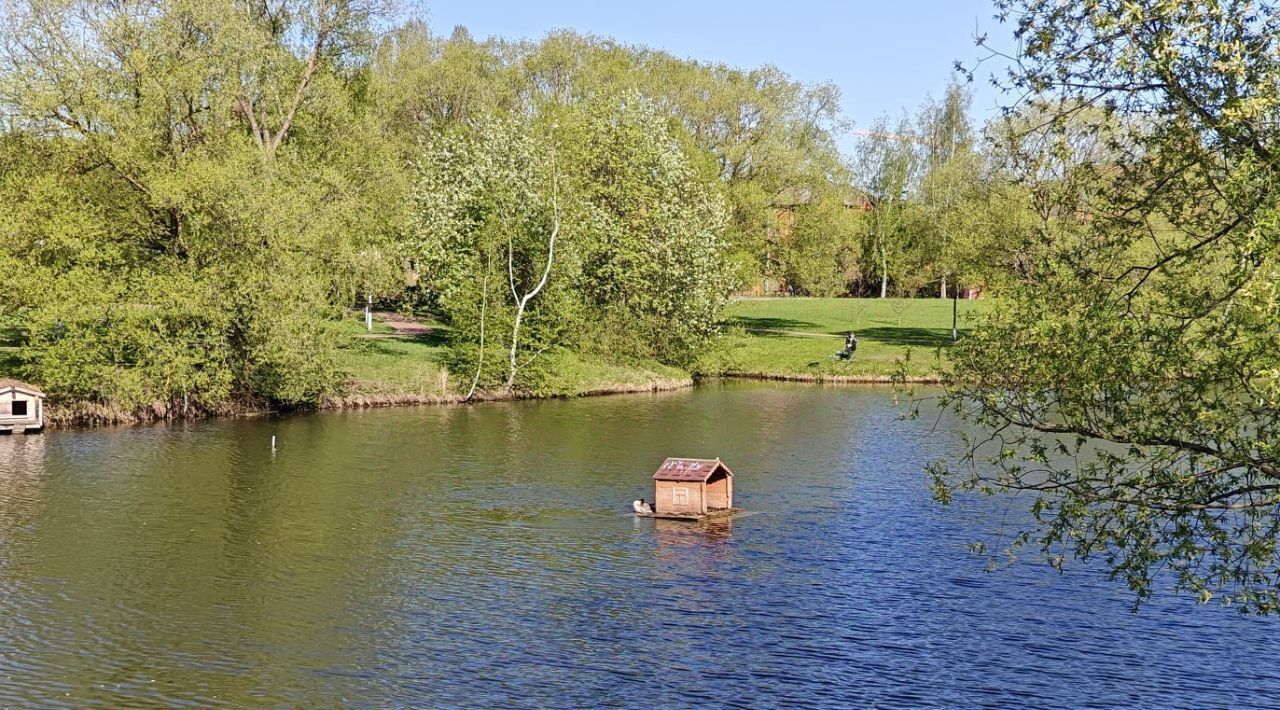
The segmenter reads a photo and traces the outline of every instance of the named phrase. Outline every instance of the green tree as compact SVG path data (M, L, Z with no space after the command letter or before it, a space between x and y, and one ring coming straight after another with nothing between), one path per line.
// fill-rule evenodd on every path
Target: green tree
M968 115L971 99L964 85L952 82L941 102L928 101L920 112L918 131L924 144L925 155L919 200L928 220L930 269L939 281L940 298L948 298L948 278L953 280L960 269L959 256L962 241L973 238L961 232L966 226L962 208L971 203L982 188L980 157L975 150L973 131Z
M233 2L42 0L5 5L0 41L0 102L11 116L3 138L22 150L3 160L0 201L15 208L2 223L0 245L28 285L11 291L10 310L21 312L26 372L62 400L86 401L166 416L217 409L234 400L264 399L288 405L311 402L340 383L326 323L357 284L384 283L393 272L384 262L402 188L392 154L356 98L366 49L381 7L363 2L278 2L248 6Z
M747 285L761 278L769 267L767 236L772 222L771 198L787 188L830 182L847 182L848 170L836 146L835 137L846 125L839 112L839 89L832 84L807 84L793 80L774 66L747 70L677 58L667 53L568 32L555 32L541 42L505 44L495 48L514 74L514 106L550 104L581 105L633 92L653 102L657 111L680 125L676 137L693 149L686 151L695 170L702 179L719 179L730 217L725 232L727 256L734 265L739 285Z
M580 130L584 137L572 143L581 148L573 157L576 173L584 177L580 188L587 210L583 273L589 286L586 292L595 311L602 314L599 347L612 352L633 352L673 364L687 364L695 351L714 334L733 282L726 257L728 220L721 192L692 166L678 125L672 126L653 101L630 92L620 99L595 102L583 115Z
M908 269L902 268L902 255L906 250L906 227L910 218L911 200L920 172L919 141L907 119L901 120L895 129L891 129L887 120L882 117L859 143L855 174L862 189L873 198L871 212L865 224L867 230L868 262L875 264L880 283L879 294L881 298L887 297L891 279L909 274Z
M713 334L731 282L722 255L723 208L718 195L697 177L668 123L649 101L632 94L620 99L595 101L582 107L548 106L531 119L486 119L435 134L427 141L420 159L414 234L430 288L454 326L456 345L469 353L483 332L527 333L504 342L518 363L507 371L506 386L520 386L512 376L549 347L591 351L622 358L654 358L679 364L692 356L694 349Z
M1055 0L1000 0L997 5L1024 48L1012 77L1012 89L1029 97L1016 114L1040 117L1033 130L1019 132L1029 196L1041 218L1030 258L1029 279L1007 290L995 315L957 349L948 402L990 429L962 467L933 469L939 497L947 501L959 491L1029 491L1036 522L1014 544L1034 544L1051 560L1098 557L1143 600L1165 579L1205 600L1217 597L1246 611L1268 613L1280 610L1280 515L1280 297L1276 151L1280 149L1280 23L1274 4L1244 0L1151 0L1062 3Z
M396 137L407 155L415 150L417 140L428 130L439 130L488 115L496 115L511 110L516 100L513 92L518 80L514 69L504 63L498 47L476 41L461 26L447 39L433 36L426 24L413 20L393 29L381 37L373 54L369 74L370 96L387 133Z
M774 222L771 201L780 191L798 186L848 182L848 170L836 146L835 137L846 125L839 113L839 91L832 85L799 83L772 66L749 71L674 57L667 53L567 31L555 31L540 41L476 41L460 30L447 39L435 37L420 23L408 23L384 37L373 62L373 93L387 131L411 154L423 130L438 130L480 117L539 113L544 107L585 106L632 93L654 102L655 110L675 124L671 128L699 179L718 188L725 199L729 217L725 231L726 253L741 287L757 282L771 266L767 237Z
M864 216L855 200L858 196L846 192L843 196L835 186L825 186L809 204L797 206L794 211L794 222L785 240L778 245L780 263L786 283L800 294L827 297L847 295L866 278L861 245Z

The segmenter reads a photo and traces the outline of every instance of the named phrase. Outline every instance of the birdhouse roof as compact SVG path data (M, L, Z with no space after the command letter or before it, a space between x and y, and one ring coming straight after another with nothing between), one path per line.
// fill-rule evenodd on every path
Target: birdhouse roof
M30 396L41 397L46 396L43 392L34 386L17 380L11 379L0 378L0 392L6 392L12 390L19 391Z
M696 482L705 482L718 470L722 470L729 476L733 475L730 469L718 459L667 458L653 476L653 480Z

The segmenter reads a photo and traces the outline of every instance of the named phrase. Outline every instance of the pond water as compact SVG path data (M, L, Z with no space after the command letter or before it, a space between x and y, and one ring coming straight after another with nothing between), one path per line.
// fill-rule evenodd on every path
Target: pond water
M1280 694L1280 623L1165 595L1133 615L1128 592L1093 569L1075 567L1062 576L1031 560L991 574L964 546L1019 515L1019 501L986 499L945 508L931 503L922 465L959 450L959 426L950 420L902 422L888 389L730 383L659 395L320 414L283 419L223 421L0 438L0 707L205 705L248 706L865 706L1266 706ZM651 494L650 474L665 456L723 457L736 471L736 502L750 513L706 526L635 518L628 513L630 499Z

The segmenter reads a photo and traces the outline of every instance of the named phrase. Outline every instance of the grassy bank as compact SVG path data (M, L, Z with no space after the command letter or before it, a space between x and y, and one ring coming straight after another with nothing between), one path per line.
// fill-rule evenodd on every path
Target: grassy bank
M471 373L454 373L447 368L447 326L428 320L422 321L430 330L410 335L399 333L377 321L372 332L367 332L362 322L351 319L341 325L345 339L339 355L339 364L349 376L345 392L328 400L325 405L333 408L423 403L443 403L459 401L470 387ZM522 397L552 397L677 389L693 383L689 373L654 362L640 365L610 363L588 356L562 351L542 354L539 370L545 374L527 385ZM479 399L507 398L500 393L481 392Z
M372 397L415 394L422 396L441 396L449 393L449 374L444 364L444 346L447 330L441 325L432 323L432 330L424 335L401 336L381 322L376 320L372 334L366 331L363 322L353 317L341 323L341 331L344 341L338 353L338 364L348 374L347 393L354 396Z
M889 381L904 360L908 376L921 380L936 378L951 342L951 301L939 299L864 299L754 298L737 300L726 310L726 335L706 351L695 368L702 375L826 381ZM353 318L343 324L346 341L339 363L351 375L345 399L351 405L454 401L469 387L470 373L450 373L446 364L447 326L427 321L429 332L404 336L377 322L373 333L366 333L362 323ZM530 386L529 396L559 396L668 389L689 384L691 374L656 363L621 365L567 352L545 354L542 369L547 374ZM851 361L834 359L849 329L857 333L861 345ZM961 334L975 315L987 307L985 301L960 301L959 306Z
M951 345L952 302L937 299L744 298L733 303L726 312L729 331L723 342L705 357L700 369L709 374L733 376L823 381L887 381L897 371L899 361L906 361L906 375L921 380L936 378L945 362L946 349ZM958 306L961 336L972 323L972 317L987 308L987 301L959 301ZM843 336L851 330L857 333L860 345L853 359L844 362L833 357L843 346Z
M752 298L735 301L726 311L726 334L705 350L695 368L698 375L827 382L889 382L903 361L907 376L919 382L937 379L951 341L951 302L938 299L856 299ZM337 363L346 376L342 389L319 404L327 409L459 402L470 387L471 373L451 372L447 362L448 326L428 319L405 319L389 314L366 332L361 315L353 314L336 325L341 342ZM678 389L692 384L694 374L654 362L620 364L587 355L561 351L541 353L537 380L528 382L518 397L553 397ZM148 408L135 412L121 412L108 407L75 403L50 406L48 419L52 424L119 423L175 416L162 408ZM0 332L0 376L15 369L18 344L12 334ZM857 332L860 344L853 359L845 362L834 357L849 330ZM959 303L962 334L988 303L963 301ZM207 414L222 415L252 414L263 410L264 405L238 403ZM479 392L477 400L511 399L510 392Z

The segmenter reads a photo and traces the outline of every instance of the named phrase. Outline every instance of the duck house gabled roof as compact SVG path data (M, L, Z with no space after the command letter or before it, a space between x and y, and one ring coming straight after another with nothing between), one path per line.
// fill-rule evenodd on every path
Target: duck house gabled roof
M653 476L653 480L693 482L705 482L718 471L723 471L728 477L733 475L730 469L718 459L667 458Z
M40 397L46 396L43 392L34 386L17 380L11 379L0 378L0 394L12 390L19 391L29 396Z

